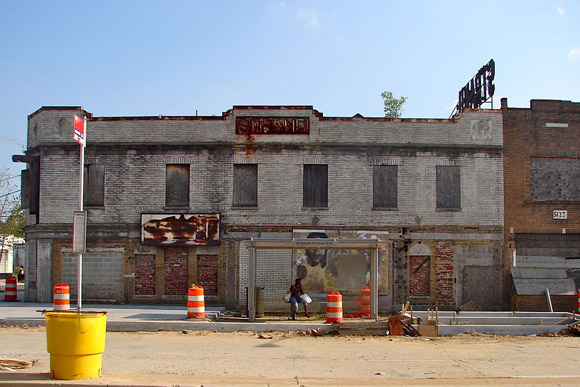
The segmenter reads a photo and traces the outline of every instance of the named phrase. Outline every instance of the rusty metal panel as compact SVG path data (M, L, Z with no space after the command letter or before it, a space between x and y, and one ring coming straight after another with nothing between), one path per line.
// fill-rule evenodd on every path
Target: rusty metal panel
M236 117L236 134L241 135L257 135L280 134L309 134L310 125L309 124L309 117Z
M219 244L219 234L220 214L142 214L141 219L141 242L145 245L168 246L207 246Z

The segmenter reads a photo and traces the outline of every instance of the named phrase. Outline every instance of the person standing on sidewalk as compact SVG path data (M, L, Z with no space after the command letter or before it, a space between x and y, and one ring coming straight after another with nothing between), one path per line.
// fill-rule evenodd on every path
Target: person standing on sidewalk
M296 320L296 314L298 311L298 302L302 303L304 307L304 312L306 317L309 318L307 302L301 297L304 293L301 283L301 279L297 278L294 283L290 288L291 296L290 300L292 311L291 320Z
M17 281L19 282L23 282L25 278L24 269L23 265L22 267L21 265L18 273L17 276Z

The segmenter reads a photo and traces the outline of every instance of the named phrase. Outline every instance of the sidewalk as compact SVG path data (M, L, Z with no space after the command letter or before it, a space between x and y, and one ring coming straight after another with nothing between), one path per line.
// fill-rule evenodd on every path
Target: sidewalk
M187 305L180 306L170 305L132 305L82 304L83 311L107 311L107 332L164 331L205 330L220 332L251 331L256 332L281 331L291 331L313 329L329 330L331 325L319 320L309 320L302 317L295 321L285 320L261 319L251 322L243 318L232 318L222 319L221 314L226 311L224 307L218 307L206 306L206 319L187 319ZM41 311L49 311L53 310L53 305L46 303L31 303L19 301L4 301L4 294L0 292L0 326L45 326L45 319ZM23 299L22 294L19 290L18 299ZM71 304L71 308L76 308L76 304Z

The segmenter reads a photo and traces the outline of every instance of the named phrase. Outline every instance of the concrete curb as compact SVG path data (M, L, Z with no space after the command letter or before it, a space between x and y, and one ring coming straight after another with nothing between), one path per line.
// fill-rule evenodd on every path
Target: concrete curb
M197 331L230 332L244 331L253 332L265 332L278 331L282 332L297 331L304 331L308 329L315 329L321 332L326 332L330 330L332 326L321 322L308 322L288 323L266 322L255 323L241 322L221 322L199 321L107 321L107 332L137 332L141 331L145 332L168 331ZM44 319L26 319L11 318L7 319L0 319L0 326L20 326L37 327L46 325Z

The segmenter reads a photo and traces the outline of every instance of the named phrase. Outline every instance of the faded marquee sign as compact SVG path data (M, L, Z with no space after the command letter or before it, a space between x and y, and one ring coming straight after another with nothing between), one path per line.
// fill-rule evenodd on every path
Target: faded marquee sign
M201 246L218 245L219 241L219 224L220 218L219 214L142 214L141 219L141 241L143 245L172 246Z
M241 135L257 135L280 134L309 134L309 117L236 117L236 134Z

